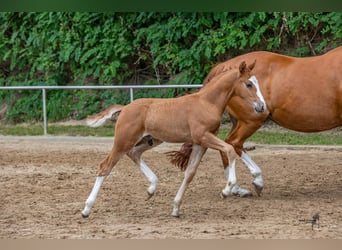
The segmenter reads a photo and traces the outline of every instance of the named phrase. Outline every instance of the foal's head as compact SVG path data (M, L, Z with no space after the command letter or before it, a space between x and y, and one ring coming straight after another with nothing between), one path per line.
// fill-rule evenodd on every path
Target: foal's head
M266 104L260 90L258 81L256 77L252 76L251 72L255 65L256 61L248 67L244 61L240 64L239 69L240 77L234 88L234 96L238 97L241 102L241 106L252 105L254 109L257 113L263 113L266 109Z

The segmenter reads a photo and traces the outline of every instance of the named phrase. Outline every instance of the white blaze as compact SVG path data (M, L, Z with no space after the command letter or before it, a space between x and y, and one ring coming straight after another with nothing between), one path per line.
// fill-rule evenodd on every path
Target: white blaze
M255 86L257 91L256 93L261 102L264 104L265 109L265 111L267 107L266 104L265 100L261 92L257 78L255 76L251 76L249 79L254 85Z

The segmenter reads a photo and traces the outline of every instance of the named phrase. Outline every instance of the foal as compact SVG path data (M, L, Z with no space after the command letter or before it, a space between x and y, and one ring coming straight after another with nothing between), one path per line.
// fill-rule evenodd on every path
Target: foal
M256 63L247 66L243 61L238 68L214 77L206 86L195 93L177 98L163 99L139 99L125 106L119 105L114 105L99 113L87 118L88 125L95 127L102 125L105 121L120 112L115 129L115 140L111 151L102 162L93 188L82 212L83 217L88 217L102 184L120 158L126 154L138 165L150 183L148 193L150 197L155 193L158 178L141 158L142 153L164 142L180 143L185 142L193 144L193 148L185 174L184 179L175 197L172 215L178 217L183 195L194 176L201 159L208 148L219 150L228 158L230 163L235 162L237 155L231 145L215 137L220 125L222 115L229 100L236 97L253 107L256 112L264 112L264 106L256 94L256 90L250 79L250 72ZM230 170L227 176L227 191L236 183L234 170ZM231 169L231 163L227 169ZM252 80L256 80L255 76Z

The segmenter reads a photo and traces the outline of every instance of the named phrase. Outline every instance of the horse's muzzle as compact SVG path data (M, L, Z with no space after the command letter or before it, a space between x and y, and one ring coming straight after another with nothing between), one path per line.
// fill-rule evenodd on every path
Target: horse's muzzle
M254 103L254 108L257 113L262 113L264 112L266 108L265 109L265 104L261 102L262 103Z

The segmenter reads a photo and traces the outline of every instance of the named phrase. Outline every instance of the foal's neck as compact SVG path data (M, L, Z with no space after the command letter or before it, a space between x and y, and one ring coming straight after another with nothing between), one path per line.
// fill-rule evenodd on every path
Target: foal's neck
M214 78L209 82L198 92L201 96L201 98L205 99L205 100L214 105L223 113L227 104L232 96L234 92L234 86L237 79L237 72L233 71L234 72L229 72L223 73L219 75Z

